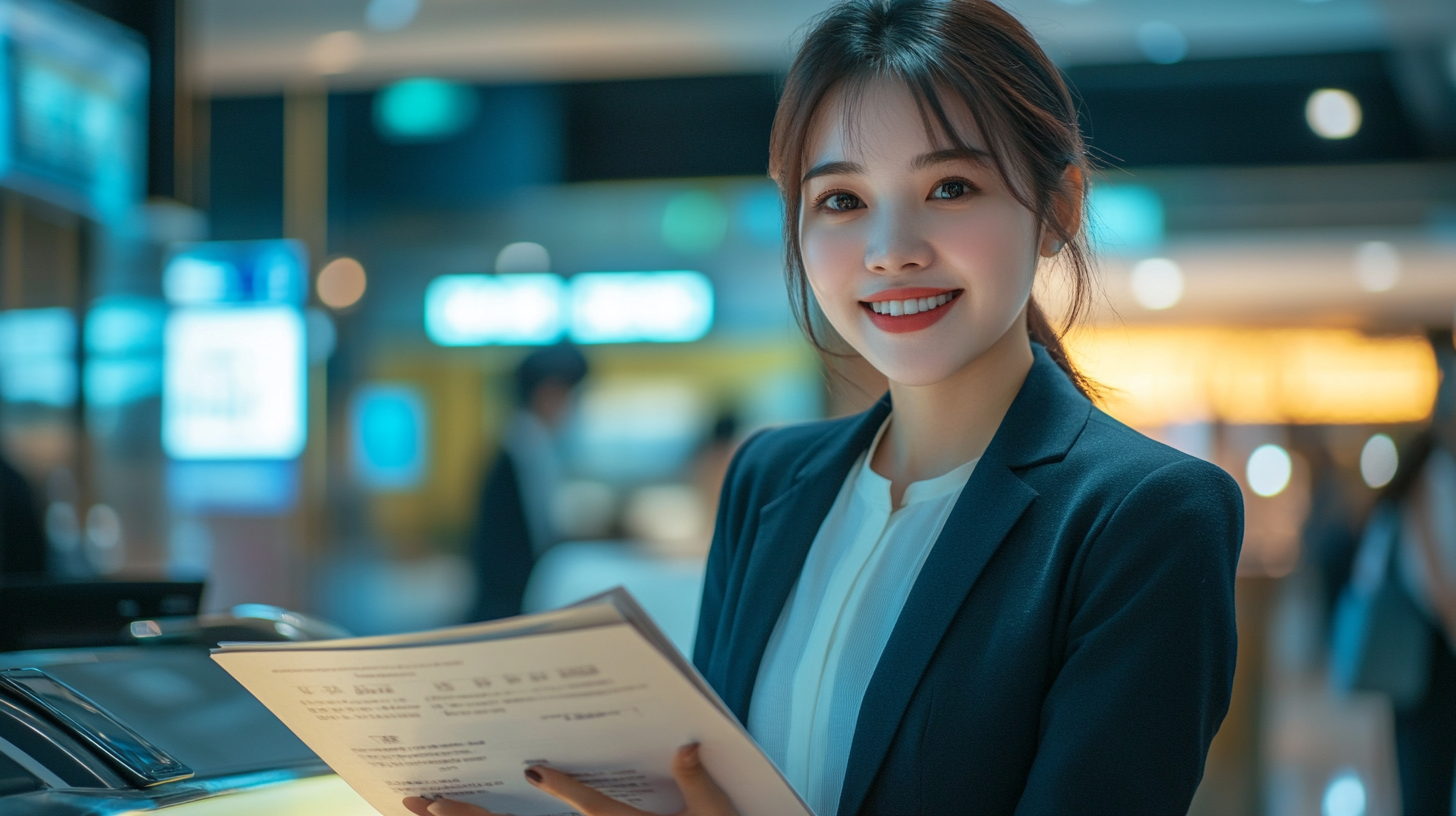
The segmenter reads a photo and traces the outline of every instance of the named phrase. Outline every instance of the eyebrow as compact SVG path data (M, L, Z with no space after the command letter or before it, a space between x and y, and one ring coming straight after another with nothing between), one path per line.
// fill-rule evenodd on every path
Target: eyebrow
M919 155L911 163L912 169L919 170L941 164L958 161L967 161L980 165L989 165L991 158L990 153L982 149L969 147L961 148L957 147L933 151ZM801 184L821 176L859 174L864 172L864 167L858 163L847 161L832 161L813 166L803 177Z

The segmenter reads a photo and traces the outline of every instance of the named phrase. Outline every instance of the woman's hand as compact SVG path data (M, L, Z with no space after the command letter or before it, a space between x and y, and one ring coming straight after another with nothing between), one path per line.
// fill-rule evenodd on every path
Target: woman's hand
M701 763L697 744L679 748L673 760L672 773L682 793L685 807L674 816L738 816L726 795L716 784ZM658 816L613 799L559 771L540 765L525 770L526 778L536 787L568 804L586 816ZM498 816L473 804L446 799L432 801L419 797L407 797L403 805L418 816Z

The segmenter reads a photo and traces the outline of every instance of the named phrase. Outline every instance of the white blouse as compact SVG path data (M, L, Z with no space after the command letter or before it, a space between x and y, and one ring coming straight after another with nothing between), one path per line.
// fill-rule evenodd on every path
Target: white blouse
M922 566L979 458L938 477L909 484L898 509L891 508L890 481L871 470L870 461L890 421L887 417L868 450L852 468L812 544L801 573L770 638L757 676L748 717L748 730L818 816L835 816L861 702L885 646Z

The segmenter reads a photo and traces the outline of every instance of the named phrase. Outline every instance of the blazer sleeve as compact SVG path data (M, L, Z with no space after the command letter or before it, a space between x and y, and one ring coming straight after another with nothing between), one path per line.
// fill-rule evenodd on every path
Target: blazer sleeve
M1064 655L1043 704L1039 746L1016 814L1185 814L1199 783L1209 745L1229 707L1236 656L1234 580L1243 527L1242 497L1231 477L1211 464L1191 459L1169 464L1149 474L1128 493L1090 544L1073 584Z

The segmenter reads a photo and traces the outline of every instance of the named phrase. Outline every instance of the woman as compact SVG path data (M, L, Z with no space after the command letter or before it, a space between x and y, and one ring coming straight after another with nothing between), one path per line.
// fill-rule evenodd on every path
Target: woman
M827 352L847 346L888 377L889 393L864 415L764 432L742 445L725 482L707 574L694 662L817 814L1185 813L1200 779L1207 748L1228 707L1235 657L1233 583L1243 524L1239 489L1223 471L1144 438L1098 411L1030 291L1040 266L1070 273L1079 308L1088 296L1089 259L1081 229L1087 162L1073 103L1053 64L1014 18L987 0L850 0L816 21L790 72L774 125L770 167L785 197L788 282L805 330ZM527 778L590 816L639 815L549 768L531 768ZM676 759L689 815L720 816L734 812L688 747ZM414 801L417 814L480 814L472 806Z

